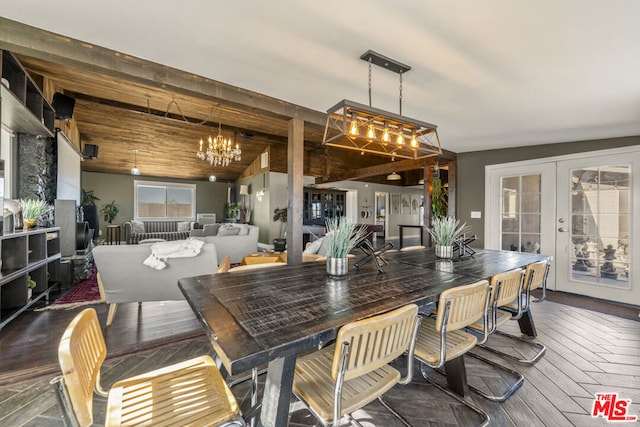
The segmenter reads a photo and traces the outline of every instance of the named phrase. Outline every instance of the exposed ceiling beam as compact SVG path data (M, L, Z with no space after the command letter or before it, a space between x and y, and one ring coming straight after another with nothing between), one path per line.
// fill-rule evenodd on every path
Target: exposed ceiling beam
M244 110L249 113L273 114L288 118L295 117L316 125L323 126L326 120L326 114L318 111L303 107L251 91L131 56L109 49L94 45L1 17L0 24L4 34L0 42L0 47L14 52L57 63L70 65L81 70L100 73L112 77L131 80L136 82L166 89L183 95L200 97L219 103L225 103Z

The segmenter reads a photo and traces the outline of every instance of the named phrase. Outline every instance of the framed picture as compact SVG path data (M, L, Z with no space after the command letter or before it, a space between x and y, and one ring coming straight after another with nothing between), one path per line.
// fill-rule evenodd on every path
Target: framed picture
M406 215L412 214L411 213L411 195L409 194L402 194L401 203L401 214Z
M419 212L420 196L418 195L411 195L411 213L412 215L420 213Z
M401 202L400 194L391 194L391 214L396 214L396 215L400 214L400 210Z

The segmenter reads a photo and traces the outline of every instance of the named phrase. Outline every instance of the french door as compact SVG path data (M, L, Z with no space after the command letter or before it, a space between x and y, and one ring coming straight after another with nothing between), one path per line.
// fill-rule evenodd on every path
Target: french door
M640 265L637 247L639 227L634 225L640 212L638 197L633 197L640 187L640 152L594 157L557 162L557 230L556 249L557 267L557 289L614 301L640 305L640 294L635 267Z
M634 242L640 242L640 197L634 197L640 188L640 148L634 147L553 158L541 161L488 166L486 175L485 232L485 248L540 253L552 257L552 269L549 276L548 288L609 300L640 305L640 274L634 271L640 264L640 250L635 249Z

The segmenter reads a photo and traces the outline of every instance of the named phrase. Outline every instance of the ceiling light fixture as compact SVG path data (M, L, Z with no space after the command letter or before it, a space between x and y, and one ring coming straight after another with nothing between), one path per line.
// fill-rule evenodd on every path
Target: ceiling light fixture
M373 51L369 50L359 57L369 63L369 106L348 100L343 100L328 110L328 114L323 141L323 145L355 150L392 157L398 157L415 160L438 155L442 153L436 125L402 116L402 75L412 68ZM371 106L371 73L372 63L399 74L400 81L399 114L389 112L375 108ZM405 134L411 135L410 143L405 144ZM395 143L390 143L394 136Z
M196 153L196 157L201 160L205 160L214 166L228 166L231 161L241 161L241 150L237 142L235 143L236 134L234 131L234 140L232 143L231 139L225 139L221 130L221 121L219 121L218 134L214 138L209 134L206 152L203 148L204 140L201 138L199 142L199 149Z
M134 155L134 166L130 171L131 175L135 175L136 176L140 175L140 170L141 169L137 168L137 155L138 149L133 149Z
M393 172L387 176L387 180L392 181L396 181L401 180L401 176L395 172Z

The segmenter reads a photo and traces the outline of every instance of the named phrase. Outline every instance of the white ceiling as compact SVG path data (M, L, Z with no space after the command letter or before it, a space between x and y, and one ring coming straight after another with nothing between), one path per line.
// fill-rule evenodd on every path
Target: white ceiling
M640 135L640 0L455 0L326 0L318 1L266 0L220 1L202 0L164 1L0 0L0 13L5 17L325 112L343 98L367 104L367 63L358 58L369 48L413 67L404 75L403 115L437 124L443 147L456 152L622 136ZM373 66L373 106L398 113L398 74Z

